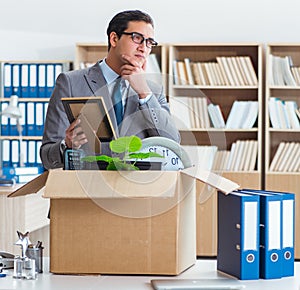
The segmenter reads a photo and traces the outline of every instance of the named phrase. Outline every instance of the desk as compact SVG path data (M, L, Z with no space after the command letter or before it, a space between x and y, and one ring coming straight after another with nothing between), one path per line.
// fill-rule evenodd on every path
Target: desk
M164 276L151 276L111 275L78 276L76 275L55 275L48 272L49 258L44 258L44 274L39 274L37 280L18 280L12 278L12 270L6 271L9 274L4 278L0 278L0 289L36 290L89 290L108 290L112 289L121 290L151 290L150 280L152 279L167 278ZM265 280L241 281L246 286L245 290L300 290L300 262L295 263L295 276L271 280ZM197 260L196 264L180 275L172 277L167 277L173 279L190 279L213 278L223 277L216 270L216 260Z

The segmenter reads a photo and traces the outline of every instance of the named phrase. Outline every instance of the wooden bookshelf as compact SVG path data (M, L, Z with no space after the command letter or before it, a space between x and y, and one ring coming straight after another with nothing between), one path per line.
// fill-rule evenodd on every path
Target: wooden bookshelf
M291 63L293 67L300 67L300 44L270 44L267 46L266 57L266 85L265 114L266 118L265 137L265 157L266 155L265 170L266 173L290 171L296 171L288 166L279 166L279 162L277 167L274 159L275 156L280 143L282 142L289 143L295 142L300 143L299 138L300 128L293 127L290 120L287 123L286 119L282 119L282 114L272 114L275 118L276 122L275 126L271 121L270 114L273 110L270 108L269 103L271 99L277 98L276 103L277 104L276 108L283 106L284 110L286 109L286 103L292 101L299 109L300 103L300 88L299 84L292 85L288 84L281 84L278 82L274 82L272 76L272 70L274 75L286 74L280 71L276 66L274 70L274 61L271 57L290 57ZM299 153L300 148L293 152L294 158L299 158L295 154ZM291 150L283 158L290 156L292 160ZM287 112L289 119L291 116L290 112Z
M224 171L220 173L224 176L238 183L241 187L254 188L259 189L262 185L262 139L263 125L262 120L263 116L262 81L262 46L259 44L173 44L169 46L169 92L170 108L172 105L172 97L175 102L177 97L207 98L214 104L218 104L226 121L228 117L234 101L257 101L259 106L258 111L258 117L253 128L244 129L238 128L219 128L207 127L202 128L192 127L180 128L181 138L183 145L198 145L217 146L219 150L230 150L233 143L239 141L253 140L257 141L258 147L257 161L254 170L248 171ZM241 84L237 85L229 84L197 84L194 80L194 84L184 83L177 82L174 76L174 61L184 61L187 57L190 63L216 63L219 56L231 58L242 57L250 57L257 79L257 84ZM197 225L197 256L216 256L217 252L217 198L216 191L211 191L209 187L197 183L197 198L196 203ZM179 114L172 117L179 119L183 126L187 123L184 119L183 115L179 109ZM201 157L192 156L195 162L201 162ZM194 105L190 109L195 110Z
M262 138L263 126L262 122L263 112L262 87L262 46L259 44L174 44L169 46L169 95L170 101L179 97L190 97L193 99L206 98L207 102L219 105L225 121L228 119L232 106L235 101L253 101L258 102L258 117L253 127L245 129L237 128L214 128L211 123L206 127L193 127L180 128L183 145L208 145L217 146L219 150L230 150L233 143L238 141L255 140L258 146L257 163L253 171L259 174L260 178L258 187L261 187L262 181L262 175L260 174L262 169ZM174 77L174 62L183 61L188 58L190 63L217 63L218 57L235 58L248 57L251 61L257 80L256 84L250 84L246 83L237 85L231 84L208 85L190 84L182 84L176 81L176 77ZM183 114L179 114L173 117L184 123ZM190 105L189 111L197 110L194 105ZM172 101L169 105L172 106Z
M285 128L284 124L280 122L278 127L274 128L270 118L270 113L269 102L270 98L278 98L281 102L294 101L299 109L300 103L300 87L297 83L293 85L287 83L281 84L278 82L274 82L272 77L273 61L272 56L283 58L289 56L293 67L300 67L300 43L279 43L275 44L268 44L266 48L266 83L265 106L265 118L266 116L265 129L265 188L271 190L295 193L295 259L300 259L300 234L299 230L300 221L299 202L300 186L299 182L300 178L300 174L299 170L292 170L292 166L288 166L288 160L299 160L300 149L299 147L294 150L286 151L279 155L287 166L280 166L281 161L275 162L275 157L280 144L282 142L290 144L293 143L300 143L299 135L300 129L294 128ZM282 74L276 68L273 74Z
M27 60L19 61L12 60L8 61L0 61L0 110L2 111L9 103L12 95L17 95L18 102L17 105L19 107L21 114L20 122L22 131L22 138L19 134L16 118L11 118L1 115L0 142L0 153L1 167L19 166L23 165L21 157L23 157L24 165L37 166L42 166L39 156L39 150L43 133L44 121L49 100L55 85L56 77L62 72L72 69L72 63L67 60Z

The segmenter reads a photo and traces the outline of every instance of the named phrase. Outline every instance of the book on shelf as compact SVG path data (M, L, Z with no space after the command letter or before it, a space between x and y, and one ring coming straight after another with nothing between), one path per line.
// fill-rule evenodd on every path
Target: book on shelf
M291 56L280 56L272 55L273 54L269 55L269 81L270 85L279 86L297 86L297 85L292 69L292 60Z
M292 66L291 69L292 74L297 86L299 86L300 84L300 67Z
M258 102L256 101L241 101L235 100L230 111L226 122L226 126L225 127L229 129L249 129L253 127L258 116Z
M279 166L279 171L287 172L288 171L292 168L291 167L293 161L296 157L297 152L299 151L299 147L300 143L292 142L289 147L290 147L289 153L288 151L287 153L286 160L283 161L281 166Z
M169 97L169 99L170 111L176 126L179 129L191 129L192 125L190 115L191 107L189 101L190 97L183 97L177 96L175 97Z
M287 171L292 172L299 172L300 170L300 145L298 142L297 145L297 149L294 157Z
M225 128L225 121L219 105L217 104L210 103L207 108L208 109L208 113L211 121L214 128Z
M203 85L202 80L201 82L200 74L197 63L196 62L192 62L191 64L191 68L192 74L195 84L196 85Z
M297 85L292 73L291 69L292 65L292 60L291 56L286 56L282 58L281 59L282 68L284 83L288 86L295 86Z
M226 76L226 77L228 80L228 85L233 86L235 86L236 85L230 69L227 60L227 58L223 56L217 56L216 58L217 62Z
M285 101L284 106L285 104L285 110L286 108L288 118L289 118L291 129L299 129L300 127L300 123L299 119L297 115L297 103L294 101Z
M251 81L250 85L257 85L258 83L258 81L257 76L255 71L250 57L249 56L245 56L241 58L246 64L246 68L247 66L246 72L248 72L250 76Z
M199 169L211 171L212 170L217 151L218 150L217 146L208 146L202 145L204 146L196 145L182 145L182 146L189 156L190 158Z
M300 170L299 166L300 162L299 163L300 151L300 143L298 142L280 142L272 160L269 169L269 171L280 172L296 172Z
M255 166L257 161L258 147L258 142L255 140L237 140L236 142L232 143L226 166L225 165L225 170L228 171L251 171L255 170Z
M188 79L187 75L186 66L184 62L185 61L178 61L176 62L177 66L178 80L180 85L187 85L188 83Z
M188 85L194 85L194 80L191 67L191 63L189 58L184 58L184 62L186 74L187 82Z
M235 72L238 83L238 84L242 86L247 84L244 80L242 72L238 64L238 58L236 57L230 57L230 58L232 65L233 69Z
M180 85L180 83L178 69L177 61L175 60L174 59L172 63L173 69L173 81L174 85Z
M155 53L150 53L147 59L146 73L156 73L160 74L161 73L161 69Z
M299 119L297 116L297 103L294 101L290 101L288 100L284 101L279 98L271 97L270 96L268 105L270 121L273 128L278 129L298 129L300 128L300 124Z
M235 68L233 62L233 57L227 57L224 59L226 59L231 75L233 79L235 87L236 86L240 86L241 84L239 80L238 73Z

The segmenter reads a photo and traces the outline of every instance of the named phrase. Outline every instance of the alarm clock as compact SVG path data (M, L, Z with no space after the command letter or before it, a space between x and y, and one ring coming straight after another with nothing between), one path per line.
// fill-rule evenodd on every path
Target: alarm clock
M158 161L162 162L162 166L161 170L165 170L172 171L181 170L192 166L190 159L186 151L182 147L181 145L171 139L169 139L164 137L157 136L153 137L146 138L142 140L142 147L140 151L144 153L150 152L154 152L160 154L165 158L153 158L144 159L145 161L149 160L154 161Z

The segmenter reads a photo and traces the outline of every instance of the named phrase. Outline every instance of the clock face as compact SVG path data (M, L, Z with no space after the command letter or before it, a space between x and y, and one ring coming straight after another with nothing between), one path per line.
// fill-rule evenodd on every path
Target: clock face
M179 144L172 140L167 138L161 137L152 137L144 139L142 142L143 144L141 152L154 152L160 154L165 158L155 158L143 159L145 160L162 162L162 170L167 170L171 171L180 170L191 166L190 160L187 154L184 150Z

